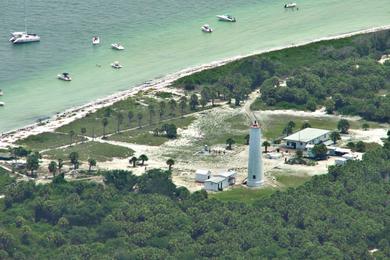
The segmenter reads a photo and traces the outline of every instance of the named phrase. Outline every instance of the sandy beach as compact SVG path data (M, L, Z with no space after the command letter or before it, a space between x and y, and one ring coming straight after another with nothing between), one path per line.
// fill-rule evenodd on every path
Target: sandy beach
M169 86L178 79L205 70L215 68L240 59L246 58L250 56L276 51L288 48L298 47L312 43L329 40L333 40L350 37L356 35L370 33L390 29L390 25L378 27L335 35L327 36L311 41L304 42L297 44L293 43L289 45L265 49L254 52L247 55L241 55L210 63L185 69L176 73L170 74L164 77L147 82L135 87L131 87L130 89L116 93L101 99L96 100L78 107L71 108L62 113L60 113L39 124L37 123L33 124L5 133L0 136L0 148L4 148L11 145L18 140L25 138L31 135L36 135L45 132L50 132L77 119L84 117L88 114L93 112L100 108L109 106L116 102L123 100L138 93L138 92L153 89L160 90Z

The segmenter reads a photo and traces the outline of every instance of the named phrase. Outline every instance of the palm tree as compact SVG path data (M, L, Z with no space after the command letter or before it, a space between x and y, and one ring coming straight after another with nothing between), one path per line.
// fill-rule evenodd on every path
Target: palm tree
M196 110L196 109L199 104L199 100L197 95L196 94L192 94L190 98L190 104L191 110Z
M141 165L143 166L146 160L147 162L149 159L145 154L141 154L143 155L139 155L141 156L137 159L141 161Z
M79 154L76 152L72 152L69 154L69 158L74 167L74 170L76 170L78 166L79 162L78 160L79 158Z
M57 163L55 161L51 161L48 166L49 173L50 172L53 176L54 178L57 170Z
M105 116L102 121L103 129L103 138L105 138L106 134L106 128L108 124L109 123L107 118Z
M330 137L334 144L336 144L338 139L339 141L341 138L340 133L336 131L335 131L331 133L330 136Z
M129 128L130 128L131 122L132 118L133 120L134 114L132 111L129 111L127 115Z
M159 119L161 120L165 114L166 112L166 103L163 101L162 100L159 104Z
M138 113L137 114L137 119L139 128L143 128L142 127L141 123L143 118L143 114L140 112Z
M175 116L176 114L177 103L175 99L172 99L168 102L170 110L170 114L171 116Z
M73 142L73 138L75 135L74 129L73 131L72 129L69 133L70 140L70 144L74 143Z
M179 106L182 117L183 116L185 112L185 110L187 106L187 98L184 96L183 95L180 99Z
M123 122L124 118L123 114L120 112L119 111L116 115L117 121L117 131L119 134L120 130L120 126Z
M289 121L287 125L287 127L291 128L291 129L295 128L296 125L294 121Z
M80 131L82 135L85 135L87 131L87 130L84 126L83 129L82 127Z
M267 141L264 141L262 145L265 147L265 153L269 152L268 151L268 148L271 144Z
M171 171L172 167L175 163L176 162L172 159L168 159L166 162L166 163L169 167L169 171Z
M149 124L151 125L153 120L152 120L156 113L155 109L155 105L154 104L150 104L148 108L149 110Z
M88 171L90 174L92 167L93 167L97 165L97 161L94 159L88 159L89 170Z
M132 157L129 161L130 164L133 164L134 169L136 167L136 163L138 160L138 158L136 157Z
M87 130L84 126L83 129L82 127L80 131L82 136L84 136L86 135ZM84 137L82 139L83 144L84 142Z
M235 142L232 138L228 138L226 141L227 147L226 149L228 150L232 150L232 146Z
M58 159L57 162L58 162L57 165L59 173L60 175L61 173L61 169L63 168L64 164L62 159Z

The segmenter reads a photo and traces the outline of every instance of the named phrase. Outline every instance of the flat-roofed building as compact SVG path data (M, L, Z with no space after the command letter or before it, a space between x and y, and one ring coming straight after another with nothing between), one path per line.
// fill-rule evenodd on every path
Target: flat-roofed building
M284 138L283 140L285 141L288 148L305 150L307 145L314 145L322 143L328 141L330 137L330 131L321 129L311 128L306 128L304 129Z
M229 186L229 183L227 178L221 177L211 177L211 178L205 181L204 184L205 189L209 191L221 191L225 188Z
M209 170L201 169L197 169L195 175L195 179L197 182L201 182L202 183L211 178L211 171Z

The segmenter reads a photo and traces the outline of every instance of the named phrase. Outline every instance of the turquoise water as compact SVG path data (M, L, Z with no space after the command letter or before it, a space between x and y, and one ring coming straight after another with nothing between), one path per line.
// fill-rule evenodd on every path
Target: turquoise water
M6 107L0 107L0 132L8 131L34 122L38 119L48 117L62 111L137 85L141 83L185 68L239 55L246 55L254 51L308 41L323 37L390 24L390 6L387 0L299 0L299 11L283 10L284 1L274 0L119 0L114 1L92 0L26 0L28 14L27 19L29 31L37 33L41 36L41 42L26 45L14 46L8 43L9 32L23 30L24 26L23 18L24 0L0 0L0 87L5 94L0 100L6 103ZM216 21L215 14L230 13L237 17L238 23L225 23ZM56 80L56 75L64 71L71 72L73 79L71 83ZM122 53L109 48L112 42L120 42L127 48ZM201 33L200 26L207 22L216 30L211 34ZM96 48L91 45L91 37L96 34L102 37L102 44ZM110 68L110 64L118 59L125 67L117 72Z

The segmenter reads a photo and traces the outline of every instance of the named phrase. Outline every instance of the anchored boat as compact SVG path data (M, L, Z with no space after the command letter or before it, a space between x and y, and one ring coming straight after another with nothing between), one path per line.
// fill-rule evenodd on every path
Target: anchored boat
M230 15L217 15L217 17L220 21L235 22L236 22L236 18Z
M57 75L58 79L60 80L67 81L71 81L72 79L69 74L70 73L65 72L64 73Z
M209 33L213 32L213 29L207 24L206 24L202 26L201 29L203 32Z

